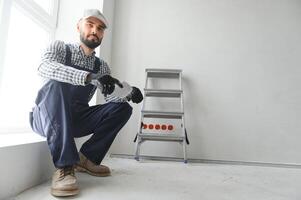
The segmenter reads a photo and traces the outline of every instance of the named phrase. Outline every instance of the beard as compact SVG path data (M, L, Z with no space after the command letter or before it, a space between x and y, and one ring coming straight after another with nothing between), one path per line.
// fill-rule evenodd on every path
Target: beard
M102 41L102 39L99 39L96 35L95 38L96 36L98 40L93 40L95 39L90 40L86 39L90 36L87 36L87 38L85 38L83 34L80 34L80 41L88 47L88 48L93 49L97 48L101 43Z

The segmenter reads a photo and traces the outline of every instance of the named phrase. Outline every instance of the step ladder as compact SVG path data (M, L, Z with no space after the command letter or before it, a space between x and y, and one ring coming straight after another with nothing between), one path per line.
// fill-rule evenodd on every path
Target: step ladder
M189 143L185 126L184 113L184 105L182 85L182 70L176 69L149 69L151 68L145 70L146 76L144 92L144 100L142 105L140 121L138 128L138 132L134 141L136 144L135 160L139 161L140 155L140 148L142 143L146 141L157 141L174 142L178 142L182 145L183 149L183 155L184 163L187 163L186 146ZM180 120L181 128L180 134L173 134L153 133L145 132L144 127L144 121L148 118L157 119L155 120L165 119ZM151 99L148 97L156 98L156 100L161 100L158 98L176 98L179 100L180 108L176 112L157 110L148 110L146 107L146 103ZM157 89L149 88L150 79L156 80L161 79L161 81L166 79L176 79L174 80L179 83L177 89Z

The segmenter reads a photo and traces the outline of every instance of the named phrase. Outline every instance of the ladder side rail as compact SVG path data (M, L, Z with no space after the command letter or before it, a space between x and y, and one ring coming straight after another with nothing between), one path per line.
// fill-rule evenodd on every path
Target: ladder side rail
M144 89L143 92L143 96L144 98L142 106L141 111L145 109L146 99L146 94ZM148 87L148 80L149 76L148 78L148 73L149 72L145 71L145 89L149 88ZM141 114L142 116L142 113Z
M180 99L181 99L181 112L184 112L184 104L183 95L182 80L182 72L180 72L179 77L179 86L181 91L182 91Z
M179 72L179 87L181 91L182 89L182 72Z
M139 134L140 134L142 130L140 129L142 129L141 124L143 123L144 119L143 113L142 112L145 108L146 100L147 98L145 90L143 90L143 101L141 109L141 113L140 111L141 115L140 122L139 127L140 125ZM146 69L145 74L145 89L149 88L148 87L148 73Z
M180 100L181 98L181 112L183 112L182 121L182 133L184 137L185 135L185 127L186 129L185 124L185 119L184 115L185 117L184 104L184 91L182 89L181 97ZM180 75L180 84L181 90L182 88L182 72Z
M142 111L144 110L146 99L146 95L144 91L143 92L143 100L140 113L140 123L138 125L138 138L140 133L141 133L142 125L144 119ZM146 76L145 81L145 88L147 88L148 76L147 77L148 73L149 72L145 71L145 78Z
M182 119L182 135L184 138L182 142L183 148L183 157L184 163L187 163L187 153L186 146L187 144L185 130L186 130L185 121L184 103L184 94L182 86L182 71L179 76L180 80L180 87L182 91L181 96L181 108L183 113L182 117L181 121Z
M148 87L148 72L146 68L145 75L145 89L149 88Z
M135 158L138 162L140 155L140 149L142 141L141 137L140 136L141 132L142 134L142 126L144 119L143 115L142 110L144 110L146 99L146 95L144 91L143 92L143 102L141 108L140 117L140 121L138 125L138 129L136 141L136 149L135 154ZM148 82L148 73L149 72L145 71L145 88L147 88Z

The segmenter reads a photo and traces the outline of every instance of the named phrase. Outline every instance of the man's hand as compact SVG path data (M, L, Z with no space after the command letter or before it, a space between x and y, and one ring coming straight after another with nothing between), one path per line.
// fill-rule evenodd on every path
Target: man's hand
M122 88L123 87L119 80L109 75L103 75L91 73L92 74L89 74L87 78L87 82L97 86L97 87L99 86L98 83L99 83L102 89L102 94L104 94L104 96L108 96L107 95L112 93L113 92L115 88L115 84Z
M112 93L113 92L115 88L115 84L116 84L120 87L122 88L123 87L119 80L114 78L109 75L105 75L101 77L98 80L102 86L102 92L105 96Z
M140 90L136 87L131 87L133 88L131 94L131 99L133 103L137 103L137 104L141 102L143 100L143 96Z

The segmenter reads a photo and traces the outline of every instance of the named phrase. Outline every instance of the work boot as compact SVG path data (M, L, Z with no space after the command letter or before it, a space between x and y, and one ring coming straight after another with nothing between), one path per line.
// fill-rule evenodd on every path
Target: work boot
M67 196L71 196L76 195L79 193L79 189L77 184L77 180L74 173L74 167L64 167L66 168L58 169L56 170L53 175L52 180L51 194L54 196L62 197Z
M109 176L111 173L109 167L102 165L97 165L95 164L87 158L80 152L79 153L80 161L76 166L76 171L81 172L85 172L91 175L101 177Z

